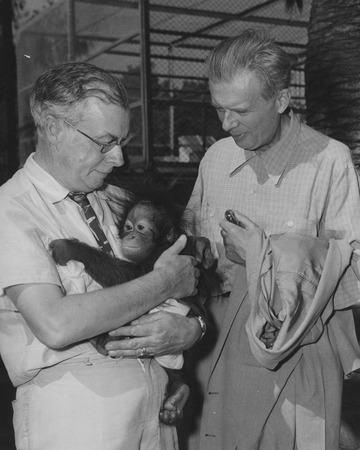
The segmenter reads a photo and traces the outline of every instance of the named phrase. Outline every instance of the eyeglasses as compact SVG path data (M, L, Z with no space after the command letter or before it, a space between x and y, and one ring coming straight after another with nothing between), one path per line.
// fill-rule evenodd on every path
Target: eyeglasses
M116 146L120 146L120 147L124 146L136 135L135 133L131 134L130 133L127 137L109 141L108 143L102 143L97 141L82 131L80 130L64 119L63 119L65 123L78 132L96 144L100 147L100 152L104 154L105 153L109 152L111 150Z

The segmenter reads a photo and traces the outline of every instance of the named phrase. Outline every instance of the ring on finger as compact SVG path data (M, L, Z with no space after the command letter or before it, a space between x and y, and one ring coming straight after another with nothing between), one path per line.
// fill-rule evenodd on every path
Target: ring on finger
M140 355L140 357L148 357L150 356L148 352L147 352L145 347L144 346L141 350Z

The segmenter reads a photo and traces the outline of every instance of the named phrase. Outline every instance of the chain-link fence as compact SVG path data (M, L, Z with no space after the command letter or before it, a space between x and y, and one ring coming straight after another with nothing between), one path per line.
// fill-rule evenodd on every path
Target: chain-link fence
M69 61L85 61L91 58L90 62L110 70L123 78L133 101L137 101L140 106L139 59L140 51L138 42L135 50L129 50L129 46L125 43L112 48L113 43L130 34L139 34L139 17L137 0L133 2L134 8L124 8L117 6L103 6L101 2L74 1L60 1L37 16L24 26L19 29L17 35L17 62L18 84L19 122L20 152L20 160L22 164L28 155L35 147L35 132L29 109L29 96L36 78L47 69L54 65ZM121 53L124 57L118 58L115 53Z
M29 93L34 81L39 74L52 65L71 60L87 61L110 70L121 78L130 93L132 112L132 127L138 131L138 137L127 147L127 156L133 165L177 166L196 167L207 148L223 134L216 112L209 104L209 97L205 72L204 61L210 49L225 37L233 35L250 26L262 27L270 30L277 40L292 57L294 65L292 80L293 108L300 113L305 111L304 88L304 63L310 2L307 2L301 14L298 10L286 11L284 0L205 0L131 0L127 1L111 0L61 0L18 30L17 42L18 88L19 98L20 156L22 162L34 147L34 132L28 106Z
M209 97L204 68L204 61L209 51L223 38L234 35L250 26L260 26L271 31L277 39L292 56L294 67L292 80L293 106L300 114L305 110L304 92L304 69L305 47L307 40L306 27L308 11L304 11L301 21L295 19L285 11L284 2L264 2L248 0L241 1L230 0L221 2L221 8L217 1L197 2L182 2L182 8L172 9L168 8L159 9L151 15L151 40L153 121L154 133L153 137L154 157L156 161L165 161L198 162L211 143L223 135L215 110L209 106Z

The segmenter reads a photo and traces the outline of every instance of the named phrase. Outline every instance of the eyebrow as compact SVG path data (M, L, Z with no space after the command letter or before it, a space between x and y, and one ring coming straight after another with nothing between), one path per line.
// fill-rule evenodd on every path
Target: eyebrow
M98 137L94 137L94 139L102 143L106 143L114 141L122 140L126 140L131 138L136 134L134 133L129 132L123 137L119 138L119 137L114 135L111 133L103 133Z
M253 101L251 101L245 106L238 105L230 106L226 106L217 104L212 98L209 104L215 108L221 108L221 109L233 111L238 112L247 112L252 111L255 109L256 105L255 106Z
M250 104L249 107L242 107L238 106L230 107L222 106L214 102L211 102L210 105L217 109L222 109L232 111L238 112L236 111L245 112L250 110Z

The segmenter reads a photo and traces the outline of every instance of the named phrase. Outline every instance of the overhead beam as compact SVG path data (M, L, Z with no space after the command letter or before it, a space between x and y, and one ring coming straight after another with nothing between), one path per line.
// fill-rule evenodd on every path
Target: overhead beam
M189 33L178 31L169 30L161 29L156 29L154 28L150 30L152 34L169 35L184 35L189 38L194 37L203 39L208 40L223 40L229 36L222 35L202 34L193 33ZM295 48L302 48L300 49L307 48L305 44L294 43L288 42L284 42L276 41L280 45L287 46ZM157 45L157 43L153 41L152 45ZM191 44L187 44L190 46L191 48Z
M241 13L238 13L238 17L237 20L240 20L239 15L243 17L245 17L251 13L261 10L263 8L279 1L280 0L269 0L264 3L255 6L242 11ZM213 30L231 21L230 19L223 19L200 29L196 30L196 33L200 33L200 34L206 31ZM176 40L171 43L172 46L178 46L183 40L188 39L183 37L177 40Z
M264 17L247 15L249 14L249 10L246 12L246 17L243 17L244 12L236 13L227 13L220 11L214 11L202 9L187 8L174 6L161 5L150 3L149 6L150 11L163 12L176 15L186 15L215 18L230 21L234 21L238 20L277 24L298 27L307 28L308 22L304 21L300 21L268 18ZM125 7L134 9L138 9L138 3L118 0L76 0L77 3L86 3L97 4L101 6ZM267 0L271 3L281 0ZM261 7L263 7L269 2L265 2ZM257 9L259 7L252 7Z
M89 41L97 41L111 44L111 48L113 48L113 44L118 45L125 43L132 45L140 45L140 40L138 34L123 37L119 40L115 38L85 34L76 34L75 37L79 39L83 39ZM222 40L228 37L224 35L214 35L208 34L206 35L202 34L200 35L178 31L159 29L150 29L150 34L155 34L175 36L183 35L187 37L195 37L207 40ZM178 48L191 49L208 50L212 48L212 46L200 45L185 44L178 46ZM302 49L306 49L306 44L293 43L282 41L277 41L277 44L287 47ZM152 40L149 45L156 47L167 47L170 45L165 42L159 42ZM44 35L43 31L33 30L27 30L26 33L33 35ZM65 33L57 33L51 32L51 36L67 37Z

